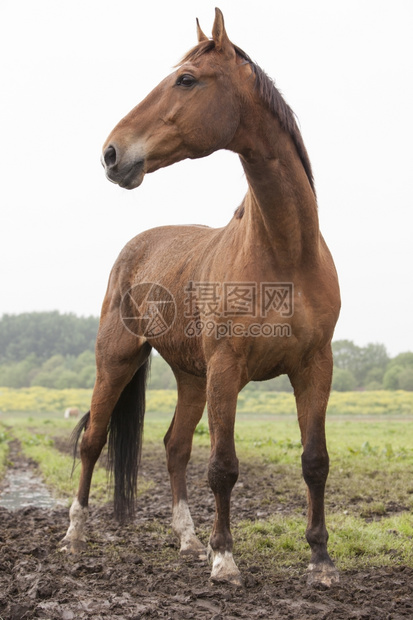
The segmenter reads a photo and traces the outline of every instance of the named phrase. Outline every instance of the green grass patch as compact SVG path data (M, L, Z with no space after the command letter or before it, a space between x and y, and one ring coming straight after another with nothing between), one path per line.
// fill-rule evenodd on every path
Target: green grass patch
M340 571L357 570L379 566L396 566L400 565L413 566L413 518L411 514L403 514L369 523L361 518L348 515L328 514L329 551ZM259 564L265 571L274 572L293 569L300 572L308 564L310 553L305 537L305 519L297 516L290 517L274 516L267 520L243 521L237 524L233 529L235 544L235 552L248 566Z
M341 570L360 569L365 567L406 565L413 566L413 547L412 543L413 527L413 517L411 513L402 513L396 516L383 518L367 523L363 518L347 515L332 515L329 519L329 529L330 533L329 546L331 552Z
M305 520L301 517L296 516L287 518L278 515L266 520L248 521L241 521L232 529L235 543L234 552L237 557L242 557L243 562L250 566L259 564L260 568L273 572L277 572L293 567L300 571L309 563L309 548L305 538Z

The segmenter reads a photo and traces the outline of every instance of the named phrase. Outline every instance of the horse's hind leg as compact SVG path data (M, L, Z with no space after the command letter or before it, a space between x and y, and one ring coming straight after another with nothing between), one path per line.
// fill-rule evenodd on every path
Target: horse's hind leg
M205 379L191 376L180 371L175 373L178 390L178 402L172 422L164 440L172 492L172 527L180 542L180 556L188 556L206 560L206 550L195 534L194 524L189 510L186 480L186 469L191 454L193 434L198 423L202 416L206 401L205 386Z
M308 488L308 524L306 532L306 537L312 552L309 568L308 585L320 583L328 587L339 581L338 573L328 553L327 548L328 535L325 522L324 496L329 467L329 458L326 445L325 428L325 416L330 389L332 372L332 358L330 346L323 351L316 354L298 376L291 378L295 394L303 447L302 462L303 476Z
M139 368L145 363L149 355L151 347L143 340L129 333L115 316L111 318L107 316L100 324L97 342L97 375L92 397L90 413L83 425L85 429L80 445L81 467L80 479L77 496L70 509L70 525L65 537L62 542L62 550L76 552L84 548L86 540L85 531L85 524L87 519L89 494L94 467L107 440L108 426L112 413L124 390L134 377Z

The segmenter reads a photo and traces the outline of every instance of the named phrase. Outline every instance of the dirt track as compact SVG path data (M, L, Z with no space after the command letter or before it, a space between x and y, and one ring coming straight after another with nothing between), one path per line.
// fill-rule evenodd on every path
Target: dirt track
M120 528L112 519L110 506L91 509L89 550L83 556L68 556L58 551L59 543L67 528L68 512L66 508L46 509L30 507L14 512L0 508L0 619L21 620L27 618L74 620L109 618L113 619L164 618L177 620L206 618L215 620L228 619L323 619L348 620L353 618L396 619L413 617L413 569L405 567L378 569L374 571L342 574L340 584L329 590L306 588L305 567L292 567L290 573L268 574L259 566L247 565L241 559L238 563L245 580L245 589L209 584L209 565L198 562L187 563L179 559L175 541L170 532L170 494L165 472L159 461L159 455L147 455L143 462L143 474L154 481L154 489L140 498L138 515L134 523ZM213 503L205 483L205 454L199 454L191 471L192 500L196 508L196 523L207 530L212 520ZM260 482L256 486L249 471L249 487L234 492L234 519L245 519L256 515L266 483L260 475ZM304 503L304 497L296 500Z

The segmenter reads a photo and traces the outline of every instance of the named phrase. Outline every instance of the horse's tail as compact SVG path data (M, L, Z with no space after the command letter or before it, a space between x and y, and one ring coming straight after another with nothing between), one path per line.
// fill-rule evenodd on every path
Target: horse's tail
M133 518L135 511L135 499L137 487L138 470L140 463L146 399L145 398L146 386L150 365L150 357L138 370L122 392L112 414L109 424L108 461L108 469L114 480L114 507L115 517L120 521Z
M145 401L146 383L150 366L150 357L138 370L122 392L112 413L108 428L109 435L108 448L108 461L107 468L114 481L114 509L115 517L120 521L133 518L135 511L135 502L139 464L140 464L145 408ZM76 456L78 441L83 430L87 428L91 412L88 412L80 421L73 432L72 438L74 445L74 456Z
M79 441L82 433L87 427L89 422L90 416L90 409L81 419L72 431L70 439L70 444L72 445L73 453L73 458L72 477L73 475L76 463L77 451Z

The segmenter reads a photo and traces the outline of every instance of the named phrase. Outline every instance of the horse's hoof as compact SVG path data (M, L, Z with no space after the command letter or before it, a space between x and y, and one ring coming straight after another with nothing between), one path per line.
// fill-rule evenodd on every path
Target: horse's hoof
M244 587L244 583L241 575L239 572L231 575L221 576L215 576L211 574L210 579L212 583L217 585L222 584L230 584L236 587Z
M86 541L77 539L71 540L63 539L61 542L60 552L71 554L77 554L82 552L86 550L87 546Z
M202 545L201 547L180 549L180 556L183 560L190 561L206 561L207 557L207 550Z
M240 571L236 565L231 552L227 551L223 552L214 552L209 544L208 551L208 558L212 563L211 581L216 584L223 583L231 584L237 587L243 587L243 582Z
M329 588L334 585L339 583L339 572L332 563L321 563L319 564L309 564L308 570L307 585L310 586L322 585Z
M194 560L200 560L205 561L207 558L207 551L205 547L198 538L194 535L187 537L183 540L181 540L180 557L189 561Z

